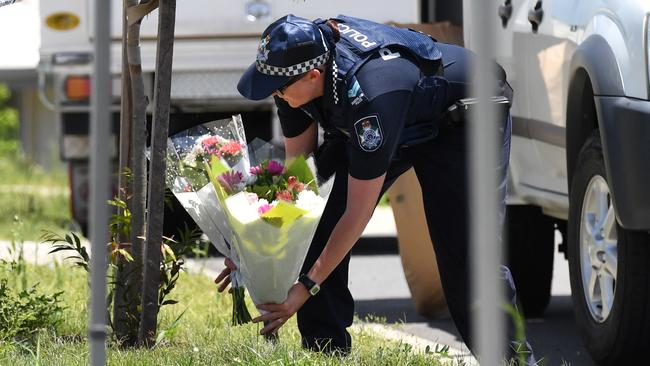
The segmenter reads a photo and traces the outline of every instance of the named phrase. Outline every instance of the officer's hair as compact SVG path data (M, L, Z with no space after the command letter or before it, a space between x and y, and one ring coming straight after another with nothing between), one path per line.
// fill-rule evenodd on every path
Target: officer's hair
M334 42L338 42L340 39L340 33L338 27L337 22L331 19L330 19L326 21L326 23L330 28L332 30Z

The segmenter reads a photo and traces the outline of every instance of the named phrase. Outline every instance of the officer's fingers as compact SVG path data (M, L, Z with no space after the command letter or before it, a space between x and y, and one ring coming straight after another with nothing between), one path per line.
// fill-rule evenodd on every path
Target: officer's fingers
M258 317L251 320L255 323L262 322L262 321L267 322L271 322L281 318L288 318L292 315L285 312L277 311L270 311L265 314L261 315Z
M224 280L221 284L218 289L218 292L223 292L230 283L231 281L230 277L228 277L224 279Z
M257 305L258 309L272 313L275 312L283 312L286 310L286 306L283 304L276 304L268 303L270 304L265 304Z
M262 335L273 332L277 330L282 326L283 326L286 321L285 318L280 318L266 325L260 332L261 336Z
M228 277L231 272L232 271L228 268L225 269L221 271L221 272L214 281L216 284L220 283L223 279Z
M231 270L237 270L237 267L233 261L228 258L225 258L224 261L225 266Z

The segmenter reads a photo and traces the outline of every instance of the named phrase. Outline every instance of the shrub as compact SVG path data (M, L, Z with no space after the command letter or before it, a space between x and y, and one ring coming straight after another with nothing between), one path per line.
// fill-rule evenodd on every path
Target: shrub
M19 342L29 340L38 330L45 329L53 329L61 319L61 314L62 310L60 297L64 292L58 292L52 295L44 294L37 289L37 284L30 287L16 294L8 285L6 277L0 280L0 344L8 341Z

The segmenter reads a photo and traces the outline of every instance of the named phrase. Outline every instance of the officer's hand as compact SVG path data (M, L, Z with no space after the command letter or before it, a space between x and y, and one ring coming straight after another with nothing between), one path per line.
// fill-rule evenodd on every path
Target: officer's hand
M225 258L224 263L226 267L217 277L214 281L218 286L218 292L223 292L231 282L230 273L238 268L229 258ZM232 292L231 288L228 292Z
M258 305L257 308L269 312L252 320L255 323L263 321L268 321L267 325L259 333L263 335L270 332L274 332L284 325L288 319L296 313L305 302L309 299L310 295L306 288L300 283L296 283L289 290L287 299L281 304L268 304Z

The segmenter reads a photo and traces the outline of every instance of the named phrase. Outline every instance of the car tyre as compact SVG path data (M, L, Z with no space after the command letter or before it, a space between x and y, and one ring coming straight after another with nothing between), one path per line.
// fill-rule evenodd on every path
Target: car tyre
M509 205L507 209L508 247L508 264L516 286L518 299L524 314L527 318L538 317L542 316L550 301L553 267L554 245L554 224L553 219L543 214L539 207L530 205Z
M577 326L592 357L598 364L617 365L635 362L644 354L650 334L650 237L648 233L625 230L617 222L609 187L599 134L596 130L586 142L579 153L577 166L571 182L568 233L568 253L572 294Z

